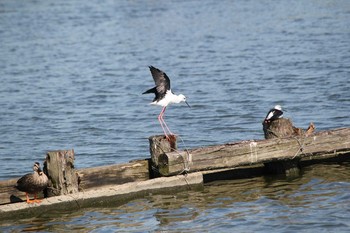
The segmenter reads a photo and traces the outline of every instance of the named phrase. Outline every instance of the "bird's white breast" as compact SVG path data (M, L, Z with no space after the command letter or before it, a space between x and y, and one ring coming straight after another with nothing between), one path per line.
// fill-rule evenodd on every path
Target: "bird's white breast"
M172 93L171 90L167 90L166 95L160 100L152 102L151 104L156 105L162 106L163 107L167 106L171 103L175 103L176 102L176 98L177 96Z

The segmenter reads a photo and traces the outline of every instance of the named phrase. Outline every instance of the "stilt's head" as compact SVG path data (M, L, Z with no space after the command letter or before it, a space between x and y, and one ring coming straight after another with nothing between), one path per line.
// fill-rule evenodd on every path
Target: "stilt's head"
M189 108L190 106L186 100L186 98L183 94L179 94L178 97L178 103L183 102L185 102L186 103Z

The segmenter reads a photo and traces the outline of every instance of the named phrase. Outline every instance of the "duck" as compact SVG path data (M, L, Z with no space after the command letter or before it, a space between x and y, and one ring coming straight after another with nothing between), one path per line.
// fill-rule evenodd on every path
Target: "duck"
M15 188L18 190L26 193L26 201L28 204L31 203L39 203L42 201L37 199L37 195L38 193L43 191L48 185L48 178L45 173L41 170L39 162L35 162L33 166L33 173L30 173L23 176L17 181ZM31 200L30 201L29 194L33 194L35 199Z

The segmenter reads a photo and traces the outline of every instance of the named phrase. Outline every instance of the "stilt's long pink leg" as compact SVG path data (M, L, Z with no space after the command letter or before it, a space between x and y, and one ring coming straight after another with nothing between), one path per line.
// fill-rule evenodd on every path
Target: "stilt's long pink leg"
M174 135L173 134L170 130L163 118L164 114L165 111L164 110L162 116L161 114L161 119L163 122L170 135Z
M167 138L168 138L168 136L165 129L163 125L164 119L163 121L162 116L166 108L167 107L163 107L162 111L161 112L158 117L158 121L159 121L164 133Z
M162 119L164 124L170 135L174 135L170 130L164 120L165 119Z

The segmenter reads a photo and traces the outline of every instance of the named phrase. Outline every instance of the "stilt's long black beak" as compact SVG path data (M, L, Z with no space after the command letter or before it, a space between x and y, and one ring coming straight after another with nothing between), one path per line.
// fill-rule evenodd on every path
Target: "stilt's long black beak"
M187 101L185 101L185 102L189 108L191 108Z

